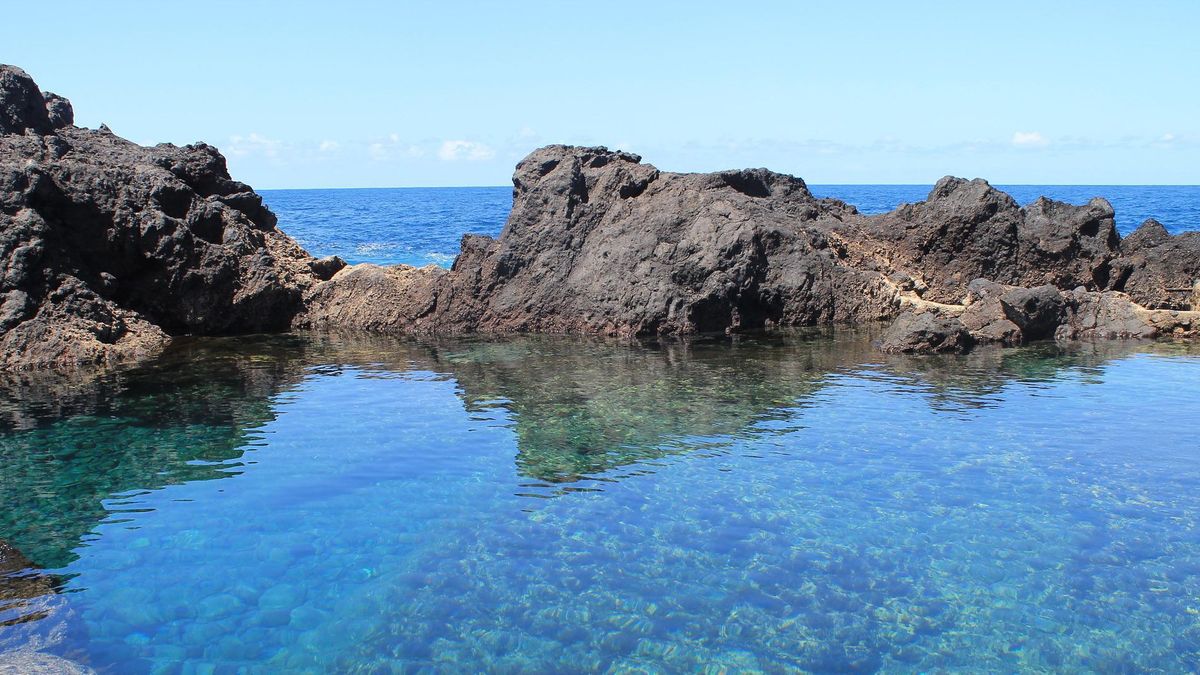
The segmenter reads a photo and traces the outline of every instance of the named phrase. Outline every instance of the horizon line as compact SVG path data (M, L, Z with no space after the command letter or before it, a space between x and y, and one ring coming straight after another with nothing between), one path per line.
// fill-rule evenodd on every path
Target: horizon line
M327 186L305 187L277 187L251 188L258 192L277 191L359 190L431 189L511 189L513 185L404 185L382 186ZM994 187L1193 187L1200 188L1200 183L1029 183L995 182L988 180L988 184ZM804 182L808 187L933 187L937 182L921 183L880 182L876 183L858 182Z

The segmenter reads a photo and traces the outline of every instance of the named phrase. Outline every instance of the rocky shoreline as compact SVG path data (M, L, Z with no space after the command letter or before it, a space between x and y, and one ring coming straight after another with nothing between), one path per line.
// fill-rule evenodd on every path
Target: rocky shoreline
M869 217L839 200L815 198L800 179L760 169L699 174L664 173L632 154L597 148L550 146L534 151L515 168L513 212L498 239L467 234L452 268L358 265L312 257L277 227L275 217L250 187L232 179L218 150L208 145L142 147L101 130L75 128L69 101L39 89L21 69L0 65L0 348L0 369L53 368L134 360L158 353L172 337L329 328L424 334L547 332L633 336L745 331L778 327L892 321L878 347L889 352L964 352L979 344L1016 345L1039 339L1194 337L1200 335L1200 232L1172 236L1151 220L1123 240L1116 231L1111 205L1099 198L1079 207L1043 198L1025 207L981 180L941 179L925 201Z

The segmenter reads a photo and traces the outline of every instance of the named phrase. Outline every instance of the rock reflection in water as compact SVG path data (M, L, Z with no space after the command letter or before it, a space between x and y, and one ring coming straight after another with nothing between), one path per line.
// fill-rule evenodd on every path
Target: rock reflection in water
M817 331L651 343L545 336L423 342L369 334L304 334L184 340L161 358L145 366L63 379L48 373L5 374L0 381L0 423L12 430L0 436L0 458L6 477L0 484L0 535L17 544L43 568L63 567L97 522L121 515L123 500L170 484L236 477L243 452L260 442L255 430L275 418L275 398L316 373L328 374L350 369L384 373L424 371L455 380L467 410L505 409L516 432L518 472L534 482L514 486L514 490L541 489L540 496L558 494L580 479L619 480L622 466L638 472L646 462L700 447L718 451L722 442L754 431L757 423L782 418L820 392L831 377L852 373L892 378L928 391L930 406L982 407L1011 380L1050 380L1066 369L1087 370L1135 352L1197 353L1189 344L1112 342L1037 345L1020 349L981 349L968 356L916 357L882 356L871 349L869 331Z
M1018 391L1113 382L1109 360L1143 352L1187 355L1193 347L1166 344L1103 343L977 351L966 357L887 357L870 350L870 333L821 331L642 344L578 338L531 337L420 342L377 336L317 334L184 341L152 364L63 382L32 374L0 383L1 436L0 536L22 551L0 632L0 652L17 645L34 659L53 653L98 666L144 659L134 671L184 658L273 659L279 669L347 669L397 653L416 661L454 653L466 664L553 669L581 656L602 665L636 648L648 664L741 663L721 650L743 639L771 657L807 667L863 667L902 657L933 665L961 663L927 657L945 645L974 648L960 628L977 625L952 599L967 591L981 624L998 621L976 576L983 567L963 533L1015 519L1029 532L1061 531L1060 512L1020 506L1092 477L1070 459L1030 462L1040 445L1006 412L1006 434L997 447L865 439L863 433L906 435L877 406L900 406L897 419L935 422L954 435ZM1126 554L1092 533L1086 558L1055 551L1075 585L1102 584L1101 563ZM313 654L303 644L332 644L343 606L353 608L351 642ZM1068 495L1066 516L1095 519L1089 491ZM1009 509L991 520L973 504L982 489ZM1010 545L1014 534L1000 525L979 535L998 546ZM342 446L379 442L387 446L380 454ZM1081 594L1079 601L1101 619L1104 607ZM847 406L868 405L861 428ZM664 577L688 591L676 594L662 587ZM696 644L670 642L682 629ZM167 499L199 501L177 510Z
M11 626L44 618L50 613L44 599L57 593L56 583L52 577L38 573L33 563L8 542L0 539L0 626Z

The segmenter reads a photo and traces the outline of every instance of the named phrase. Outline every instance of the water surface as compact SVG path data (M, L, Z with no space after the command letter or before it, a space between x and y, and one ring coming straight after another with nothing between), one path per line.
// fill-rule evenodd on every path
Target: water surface
M555 337L421 343L341 334L190 340L151 365L83 380L7 379L0 388L1 538L34 565L0 581L0 649L58 655L104 672L419 672L840 671L1191 670L1200 656L1200 468L1194 426L1200 415L1200 353L1183 345L1114 343L980 350L967 357L887 358L871 351L868 334L806 333L648 345Z

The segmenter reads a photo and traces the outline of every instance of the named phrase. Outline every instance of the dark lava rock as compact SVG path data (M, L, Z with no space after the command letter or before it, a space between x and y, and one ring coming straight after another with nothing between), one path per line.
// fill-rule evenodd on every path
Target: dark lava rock
M338 256L334 255L311 261L309 266L314 275L320 280L325 281L331 278L342 269L346 267L347 263Z
M304 290L319 280L306 253L276 227L275 218L248 186L231 179L219 151L208 145L142 147L109 133L71 127L71 106L53 94L49 101L22 70L0 65L0 233L0 367L13 368L111 362L153 354L174 334L211 334L285 329L299 310Z
M48 113L45 99L34 81L20 68L0 64L0 134L22 134L29 130L36 133L49 133L53 128Z
M1023 209L1011 197L979 179L969 181L946 176L936 184L925 202L904 205L893 212L864 220L867 233L892 249L885 254L893 265L906 268L930 287L924 298L939 302L958 302L970 282L981 277L1012 286L1036 286L1050 283L1061 288L1103 285L1110 261L1118 255L1119 237L1116 232L1111 205L1100 198L1080 207L1043 198Z
M1128 296L1117 292L1094 293L1081 290L1075 290L1065 294L1066 304L1066 315L1055 336L1061 339L1091 339L1095 338L1118 339L1154 338L1160 334L1160 329L1151 318L1151 313L1130 301Z
M1122 242L1122 257L1113 264L1113 279L1107 288L1127 293L1134 302L1150 308L1200 311L1200 232L1187 232L1171 236L1160 223L1150 218Z
M977 343L997 343L1009 346L1024 344L1030 341L1052 337L1065 316L1066 303L1058 289L1050 285L1029 288L1008 286L983 279L976 279L969 284L965 308L959 318Z
M965 302L966 306L958 318L971 335L976 343L996 343L1008 346L1022 345L1025 340L1021 328L1009 318L1001 301L1002 296L1015 288L983 279L975 279L969 285Z
M949 310L976 341L1013 345L1053 335L1066 316L1066 304L1057 290L1079 287L1092 294L1111 288L1124 261L1110 206L1100 198L1080 207L1042 199L1025 208L981 180L942 179L924 202L871 218L837 200L815 198L800 179L760 169L699 174L663 173L634 155L597 148L548 145L520 161L514 176L514 207L499 238L468 235L451 270L351 266L310 290L296 326L340 326L415 333L503 332L577 332L627 335L726 332L780 326L864 322L895 318L904 306ZM1145 278L1164 285L1166 279L1190 274L1186 255L1161 252L1162 266L1139 262ZM939 350L941 342L915 340L912 344ZM970 341L952 341L950 349L966 349Z
M74 115L73 108L69 100L56 94L49 92L42 92L46 107L48 120L52 128L59 129L74 124Z
M885 332L878 345L879 349L886 353L967 353L973 344L973 338L958 318L941 316L934 312L906 312L899 317Z
M619 335L718 332L775 326L876 320L894 315L895 293L881 273L849 263L843 237L835 232L856 212L840 202L814 198L801 179L761 170L697 174L663 173L633 155L599 148L551 146L534 152L518 165L514 178L514 208L500 238L464 236L461 254L448 273L422 273L433 286L417 293L412 287L414 275L371 274L374 294L392 299L351 311L358 326L386 325L417 332L581 332ZM342 273L313 293L305 323L322 326L331 322L330 312L346 318L367 277ZM408 316L379 315L405 306ZM408 301L415 292L423 298L421 302Z
M999 301L1007 318L1020 328L1023 340L1028 341L1052 337L1063 318L1065 310L1065 303L1059 290L1050 284L1033 288L1014 288L1000 296Z
M405 333L536 332L642 335L745 331L780 326L871 322L896 318L906 306L958 317L955 325L909 318L892 343L920 349L961 351L973 341L1015 344L1052 335L1141 335L1134 318L1158 332L1189 336L1195 330L1200 291L1200 232L1172 237L1151 223L1121 243L1109 204L1100 198L1078 207L1042 198L1025 208L984 181L944 177L924 201L871 217L838 200L815 198L801 179L757 168L692 175L660 171L632 154L595 147L549 146L534 151L515 167L512 212L499 238L466 235L452 269L347 265L340 258L313 259L277 228L274 216L249 187L232 179L218 150L207 145L140 147L102 129L77 129L69 102L40 90L21 70L3 65L0 78L0 368L104 363L156 353L172 335L236 333L310 327L349 328ZM1078 294L1055 299L1059 290L1077 288Z

